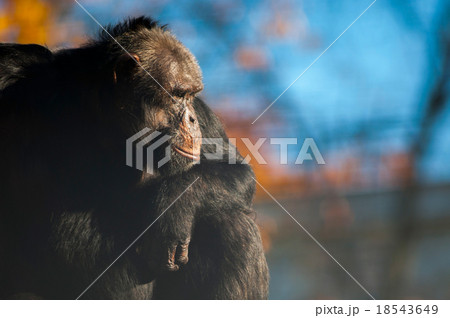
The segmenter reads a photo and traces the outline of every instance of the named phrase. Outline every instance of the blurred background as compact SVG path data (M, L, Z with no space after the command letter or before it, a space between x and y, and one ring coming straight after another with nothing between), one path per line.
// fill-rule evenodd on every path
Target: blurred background
M78 0L102 24L114 23L128 16L149 15L169 26L173 32L196 56L203 71L205 87L203 97L220 116L230 137L247 137L254 143L258 138L291 137L299 139L299 145L289 145L288 164L279 164L279 147L266 142L260 151L268 163L259 165L251 161L260 183L376 298L423 299L450 299L450 106L450 0L378 0L257 122L251 123L371 4L372 0L272 0L258 1L244 0L178 1L162 0ZM367 299L368 295L259 187L255 203L271 273L270 299ZM42 43L53 49L78 45L98 32L99 26L72 0L0 0L0 42ZM326 162L324 166L310 160L301 165L293 164L305 138L313 138ZM247 148L238 142L241 152L247 154Z

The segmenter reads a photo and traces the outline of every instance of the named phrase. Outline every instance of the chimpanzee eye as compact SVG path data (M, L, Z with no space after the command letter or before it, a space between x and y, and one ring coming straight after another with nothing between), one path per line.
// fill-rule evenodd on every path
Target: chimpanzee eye
M173 92L173 96L175 97L184 98L186 96L187 92L183 90L174 90Z

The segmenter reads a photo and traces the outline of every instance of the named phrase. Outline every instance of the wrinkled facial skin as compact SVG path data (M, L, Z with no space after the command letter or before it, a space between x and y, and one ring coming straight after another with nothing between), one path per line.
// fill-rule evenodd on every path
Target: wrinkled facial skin
M128 92L119 101L119 109L134 122L132 126L136 129L131 135L146 127L171 136L170 140L155 151L155 165L165 154L164 150L167 146L171 148L171 161L157 170L160 174L173 173L189 168L196 161L200 160L201 140L202 136L198 119L194 107L195 96L203 89L202 76L200 69L193 55L169 32L161 29L139 30L131 35L125 35L119 40L131 55L127 55L117 63L113 76L114 82L120 92Z

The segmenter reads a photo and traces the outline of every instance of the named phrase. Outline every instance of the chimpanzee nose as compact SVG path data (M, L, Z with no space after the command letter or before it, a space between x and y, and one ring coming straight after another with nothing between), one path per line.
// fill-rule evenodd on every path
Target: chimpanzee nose
M201 150L201 139L202 135L198 119L194 109L192 105L188 105L185 109L182 116L179 128L179 139L177 145L178 146L174 148L184 156L188 156L190 159L195 158L198 160Z
M201 135L200 130L200 126L199 128L197 117L193 108L189 106L185 108L185 110L182 117L182 122L181 124L183 129L187 130L192 136L193 137L200 137Z

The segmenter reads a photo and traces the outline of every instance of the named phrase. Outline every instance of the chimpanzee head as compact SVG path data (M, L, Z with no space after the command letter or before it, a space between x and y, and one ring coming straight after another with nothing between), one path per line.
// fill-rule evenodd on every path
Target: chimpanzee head
M194 109L194 98L203 90L202 75L199 66L195 58L188 49L181 44L165 27L161 27L148 18L137 18L107 29L101 36L110 46L109 50L113 52L114 60L111 65L112 73L110 77L113 83L114 91L113 103L118 115L122 117L123 128L130 136L144 128L160 132L160 136L168 135L172 138L155 151L154 163L157 164L158 158L165 155L165 148L170 146L171 160L159 169L154 169L160 174L176 172L190 167L194 162L200 158L201 142L201 134L199 122Z

